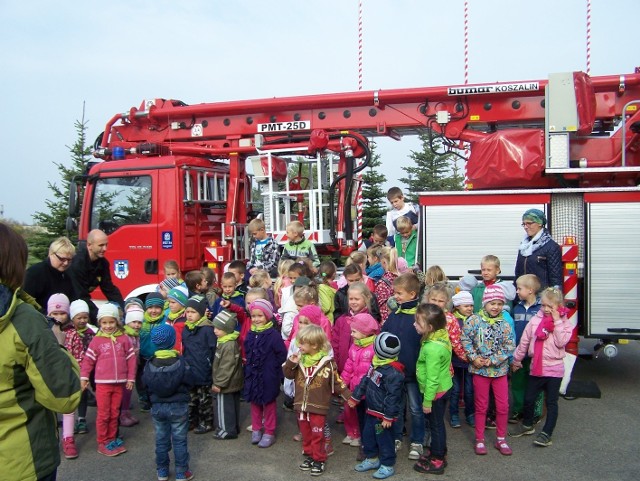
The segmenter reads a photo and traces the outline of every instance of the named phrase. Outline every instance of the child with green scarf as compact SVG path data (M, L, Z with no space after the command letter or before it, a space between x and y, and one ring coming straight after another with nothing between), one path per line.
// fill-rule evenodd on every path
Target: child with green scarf
M337 365L329 354L330 346L326 335L321 326L310 324L299 330L296 336L296 343L300 352L290 356L284 366L284 374L287 379L294 379L295 383L294 409L298 416L298 423L302 438L304 461L298 466L302 471L310 471L311 475L320 475L324 473L327 456L325 444L324 429L326 418L330 405L332 395L339 395L346 400L350 397L350 391L339 375Z
M239 420L240 402L243 380L242 360L239 342L240 332L235 330L238 323L236 313L224 309L213 319L214 331L217 338L217 347L213 363L213 385L212 390L217 396L217 417L219 425L214 438L220 440L234 439L238 437L239 431Z
M421 304L417 309L414 326L418 334L422 335L421 347L416 367L416 373L420 391L423 396L423 411L428 421L431 442L429 452L422 455L414 466L414 470L422 473L437 474L443 474L446 466L446 431L444 423L444 415L449 394L453 384L450 369L452 354L452 346L447 328L447 318L442 308L435 304Z

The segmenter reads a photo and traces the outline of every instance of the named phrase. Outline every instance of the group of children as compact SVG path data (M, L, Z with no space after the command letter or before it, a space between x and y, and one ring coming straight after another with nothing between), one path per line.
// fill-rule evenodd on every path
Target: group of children
M485 428L496 426L495 448L505 455L513 453L506 440L508 422L521 422L510 434L515 437L533 434L542 410L539 392L544 390L547 409L545 425L534 443L549 446L557 418L559 385L563 374L564 347L571 334L559 290L550 287L539 293L540 285L534 275L517 278L517 302L513 286L499 280L500 264L496 256L485 256L481 263L482 281L468 275L459 281L453 296L444 272L434 265L420 278L414 272L416 211L393 188L388 197L394 208L385 226L377 226L366 252L353 252L340 278L332 261L320 262L313 244L305 240L303 224L292 222L286 227L289 240L280 259L276 245L259 218L248 224L253 240L249 262L232 261L217 288L212 270L186 272L183 282L177 262L165 263L165 280L143 300L127 299L123 313L113 303L100 306L97 331L89 325L89 309L83 301L70 302L58 293L49 300L49 312L54 332L80 362L83 398L77 414L63 417L63 452L69 460L78 456L73 433L86 433L87 388L91 385L97 401L96 432L99 453L114 457L126 451L119 429L139 423L130 413L132 389L137 388L140 411L150 411L156 434L157 480L169 478L169 451L174 448L176 480L180 481L194 478L189 466L188 431L198 434L212 432L216 440L236 439L240 434L240 401L251 404L251 444L265 449L276 443L278 395L284 390L284 409L296 412L303 455L300 469L320 476L333 449L327 415L333 403L339 405L346 435L341 443L358 448L356 472L372 471L375 479L392 477L405 430L405 416L410 418L408 455L419 473L442 474L447 465L446 410L451 428L460 428L459 401L463 398L465 419L475 430L475 454L486 455ZM508 373L512 372L510 397ZM213 413L213 394L218 411Z

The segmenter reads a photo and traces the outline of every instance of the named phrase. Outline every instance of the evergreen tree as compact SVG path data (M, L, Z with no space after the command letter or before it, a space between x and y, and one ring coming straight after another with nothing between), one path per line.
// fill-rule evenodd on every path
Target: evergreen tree
M464 179L457 164L460 159L455 153L445 152L441 140L437 138L433 139L433 146L427 133L419 136L422 143L422 152L412 151L410 157L414 162L413 166L401 168L407 173L407 177L398 179L407 185L405 197L411 202L418 203L417 193L424 191L443 191L462 190Z
M375 143L370 143L371 159L368 165L364 170L362 174L363 187L362 191L363 203L363 234L364 238L368 238L371 234L375 225L385 223L386 208L385 203L386 194L381 186L386 182L386 177L380 170L381 164L380 155L375 152Z
M43 228L29 240L29 253L40 260L47 256L49 245L56 237L67 235L75 245L77 238L77 233L66 232L66 221L68 214L68 206L69 190L73 177L84 173L91 154L90 148L86 143L87 122L84 117L84 104L83 107L82 121L76 121L74 126L77 134L76 142L69 148L71 164L68 168L64 163L54 163L58 169L60 176L59 184L55 182L48 182L48 186L54 197L45 201L48 211L36 212L33 216L35 223Z

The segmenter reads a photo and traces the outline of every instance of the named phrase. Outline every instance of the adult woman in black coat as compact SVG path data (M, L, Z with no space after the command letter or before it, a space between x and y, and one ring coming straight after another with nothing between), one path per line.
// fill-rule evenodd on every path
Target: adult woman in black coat
M533 274L537 276L543 289L547 287L556 287L562 290L563 281L562 255L560 246L554 241L546 227L546 218L544 213L537 209L529 209L523 214L522 225L525 230L526 234L519 248L515 270L515 279L525 274Z
M75 254L75 248L71 242L67 237L59 237L52 242L49 248L48 257L39 263L32 265L26 272L24 284L24 291L34 298L39 305L42 313L47 315L47 302L50 296L57 293L65 294L71 302L76 299L75 293L70 275L67 271Z

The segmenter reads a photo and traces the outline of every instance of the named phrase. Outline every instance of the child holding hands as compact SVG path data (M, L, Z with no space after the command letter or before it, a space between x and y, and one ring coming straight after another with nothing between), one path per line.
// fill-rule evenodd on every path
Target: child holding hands
M385 479L395 474L396 453L393 429L393 425L396 421L401 408L401 398L403 394L404 376L404 366L397 362L401 346L399 337L387 332L383 332L376 337L374 344L374 350L375 354L368 372L363 378L347 403L353 408L366 397L367 405L364 429L362 433L364 454L366 458L353 469L359 472L376 470L373 474L374 479Z
M284 366L284 376L289 379L294 379L295 383L294 409L298 414L298 424L302 435L303 453L306 457L299 467L304 471L310 471L310 475L320 475L324 472L327 455L325 442L324 429L332 395L341 395L345 400L349 398L350 392L340 377L335 363L329 354L330 346L324 330L319 326L310 324L300 329L296 337L296 343L300 352L291 355L287 360Z
M566 316L567 311L563 304L562 293L556 288L548 288L543 291L541 298L542 308L525 327L521 340L515 352L512 369L515 371L523 367L522 362L527 353L532 360L524 403L524 415L522 423L512 436L517 437L534 433L533 421L535 400L540 391L544 391L546 395L547 416L543 429L534 440L534 444L544 447L550 446L552 442L551 437L557 421L559 390L564 373L564 367L565 347L571 336L573 327Z
M95 370L96 396L97 406L96 429L99 454L111 457L124 453L128 450L116 438L120 408L123 394L123 389L132 390L135 382L137 363L136 355L129 339L118 326L119 315L117 306L107 303L99 307L97 318L100 330L91 341L84 357L81 368L81 387L83 391L87 389L91 372Z

